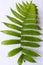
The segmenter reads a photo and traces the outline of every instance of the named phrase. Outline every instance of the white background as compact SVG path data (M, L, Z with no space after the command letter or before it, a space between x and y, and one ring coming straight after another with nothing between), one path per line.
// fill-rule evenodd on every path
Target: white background
M4 34L0 32L0 65L19 65L17 63L17 59L18 59L20 54L16 54L18 55L12 57L8 57L8 55L7 55L10 50L14 48L18 47L18 45L16 46L13 45L7 46L2 45L1 42L6 39L10 39L15 38L13 36L9 36ZM2 22L9 22L9 21L6 17L6 15L14 16L11 14L10 8L16 9L15 6L16 8L15 4L18 2L20 2L21 4L22 0L0 0L0 31L4 29L10 29L8 28L4 25L3 24ZM33 0L33 4L34 3L38 6L39 18L40 26L42 29L41 34L42 32L42 36L39 37L42 39L43 39L43 0ZM37 62L38 63L31 63L26 61L26 62L22 64L24 65L43 65L43 42L40 42L42 43L38 43L42 46L39 48L35 49L41 56L42 57L35 58ZM24 0L22 1L26 1L30 2L32 0ZM11 22L10 21L10 23L11 23Z

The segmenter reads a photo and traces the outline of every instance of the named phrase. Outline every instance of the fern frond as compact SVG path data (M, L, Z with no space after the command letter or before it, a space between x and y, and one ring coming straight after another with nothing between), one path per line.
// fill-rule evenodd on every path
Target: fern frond
M5 26L8 26L6 27L10 28L14 30L17 30L16 32L11 30L4 30L0 31L2 32L9 35L19 37L17 38L21 38L18 40L19 39L14 40L16 39L13 39L2 41L2 44L6 45L19 44L21 45L20 48L18 48L11 50L8 54L9 57L13 56L20 52L21 50L22 52L22 53L18 60L18 65L22 65L23 61L26 60L33 63L34 62L36 62L33 57L35 56L36 57L41 55L29 49L24 48L24 46L28 47L37 48L41 46L37 43L43 41L39 38L35 36L39 36L42 34L38 31L41 30L40 26L38 24L38 13L37 6L31 2L30 1L30 5L28 2L24 3L26 2L22 2L22 4L18 3L17 5L16 3L16 7L18 12L17 12L13 9L12 8L10 9L12 13L15 17L12 17L7 15L7 18L12 22L14 23L12 24L4 22L3 22ZM21 26L19 26L15 25L15 23L19 25ZM20 33L18 32L17 31L20 31Z

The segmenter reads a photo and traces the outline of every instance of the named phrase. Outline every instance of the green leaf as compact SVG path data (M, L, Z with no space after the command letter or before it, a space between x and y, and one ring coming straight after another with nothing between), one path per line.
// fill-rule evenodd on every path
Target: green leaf
M36 63L36 62L32 57L28 55L24 55L24 58L28 61L32 63Z
M20 52L21 50L21 48L18 48L11 50L8 54L9 57L13 56Z
M24 25L23 29L32 29L33 31L33 29L37 30L41 30L41 28L37 25L33 25L29 24L31 25Z
M35 6L36 14L38 14L38 10L36 5L34 3L33 5Z
M24 20L25 18L15 11L11 8L11 12L14 13L12 14L21 20L25 21Z
M22 1L22 4L24 7L23 11L24 9L27 14L29 7L29 3L26 2L26 3Z
M33 51L26 49L23 48L22 51L28 55L38 57L36 56L41 56L39 54Z
M10 40L8 40L2 41L2 44L7 45L18 44L20 44L20 40L16 40L12 39Z
M27 6L26 3L22 1L23 6L27 7L25 6Z
M19 12L20 13L26 18L26 16L29 14L27 13L29 8L29 3L28 5L27 1L25 5L24 1L22 6L19 2L19 6L17 5L16 4L17 9Z
M26 4L28 8L29 4L26 0Z
M24 57L24 53L23 55L22 53L18 60L18 65L22 65Z
M25 20L25 22L34 23L38 23L37 18L36 20L37 15L36 12L36 8L32 2L29 4L29 10L28 11L29 13L27 15L27 19L28 19L30 20Z
M29 13L35 15L35 17L32 18L35 18L36 17L36 9L33 3L31 2L29 6L30 6L29 11Z
M25 23L32 23L37 24L38 22L38 20L34 18L30 18L32 17L28 18L25 20ZM32 15L31 14L31 16L32 16Z
M21 25L23 24L18 20L10 16L7 16L8 19L14 23Z
M41 42L42 40L39 38L38 37L35 37L35 34L37 36L41 35L41 33L38 31L41 30L40 26L38 24L40 23L38 22L38 10L36 5L32 3L32 1L30 2L30 4L27 1L25 2L22 1L22 4L19 3L18 4L16 4L17 11L14 10L12 8L10 9L13 15L14 15L14 17L11 16L7 16L7 17L13 24L10 24L10 23L5 23L3 22L8 28L11 28L11 30L4 30L0 32L2 32L9 35L15 36L20 38L19 40L18 39L10 39L10 40L5 40L5 41L2 41L2 44L4 44L4 45L11 45L11 44L13 45L13 44L18 44L19 45L20 44L20 47L19 48L14 49L9 52L8 55L10 57L15 55L21 51L22 51L22 53L21 56L19 57L18 62L19 65L22 65L23 62L23 60L26 60L33 63L33 62L35 63L36 61L33 59L33 57L38 57L38 56L41 56L37 53L29 49L24 48L24 46L33 47L33 48L37 48L41 46L35 42ZM14 29L14 31L12 31L12 29ZM16 26L15 24L17 24ZM30 34L31 36L29 36ZM15 30L17 30L15 31ZM20 31L18 32L18 31ZM21 32L19 33L19 32ZM26 55L25 55L26 54Z
M25 40L35 42L41 42L42 40L36 37L28 36L22 36L22 40Z
M17 5L19 4L16 4L16 7L18 11L21 15L25 16L26 13Z
M36 43L30 42L21 42L22 47L23 46L27 46L35 48L40 47L40 45Z
M2 32L9 35L20 37L21 36L20 33L9 30L2 30L4 31L0 31Z
M24 13L25 11L25 15L26 14L28 7L28 6L20 5L22 4L18 3L19 6ZM25 4L27 5L27 3Z
M41 35L41 33L37 31L29 30L23 30L22 34L34 35Z
M21 10L25 12L25 7L19 3L18 4L21 9Z
M7 27L18 30L19 31L21 31L21 28L20 27L13 24L11 24L3 22Z

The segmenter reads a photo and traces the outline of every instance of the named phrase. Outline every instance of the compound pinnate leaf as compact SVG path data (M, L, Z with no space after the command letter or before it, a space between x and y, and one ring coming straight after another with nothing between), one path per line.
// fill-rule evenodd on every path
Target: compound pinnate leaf
M18 39L10 39L10 40L5 40L5 41L2 41L2 44L4 44L4 45L11 45L12 44L13 45L13 44L18 44L19 45L20 44L20 47L19 48L14 49L9 52L8 55L10 57L15 55L21 51L22 51L22 53L21 56L19 57L19 59L18 59L18 65L22 65L23 62L24 60L30 61L28 61L33 63L34 62L35 63L36 62L33 58L35 56L36 57L40 56L39 54L29 49L24 48L25 45L26 47L33 47L33 48L37 48L41 46L35 42L40 42L43 41L39 38L35 36L38 36L42 34L38 31L42 29L40 28L39 24L38 24L39 22L38 22L38 9L37 9L37 6L34 3L32 3L32 1L30 2L30 4L26 1L26 3L25 2L22 2L22 4L20 4L20 3L16 4L17 11L15 11L14 9L11 8L10 10L11 10L11 11L14 16L14 17L10 16L7 15L7 17L13 24L10 24L10 23L5 23L5 22L3 22L7 27L13 29L14 31L11 30L3 30L1 32L5 33L5 34L11 35L11 36L15 36L21 38L18 40ZM15 32L16 29L17 31ZM17 26L15 24L17 24ZM20 26L18 26L19 24ZM30 37L29 35L31 35ZM17 12L17 11L19 11ZM20 31L18 32L18 31Z

